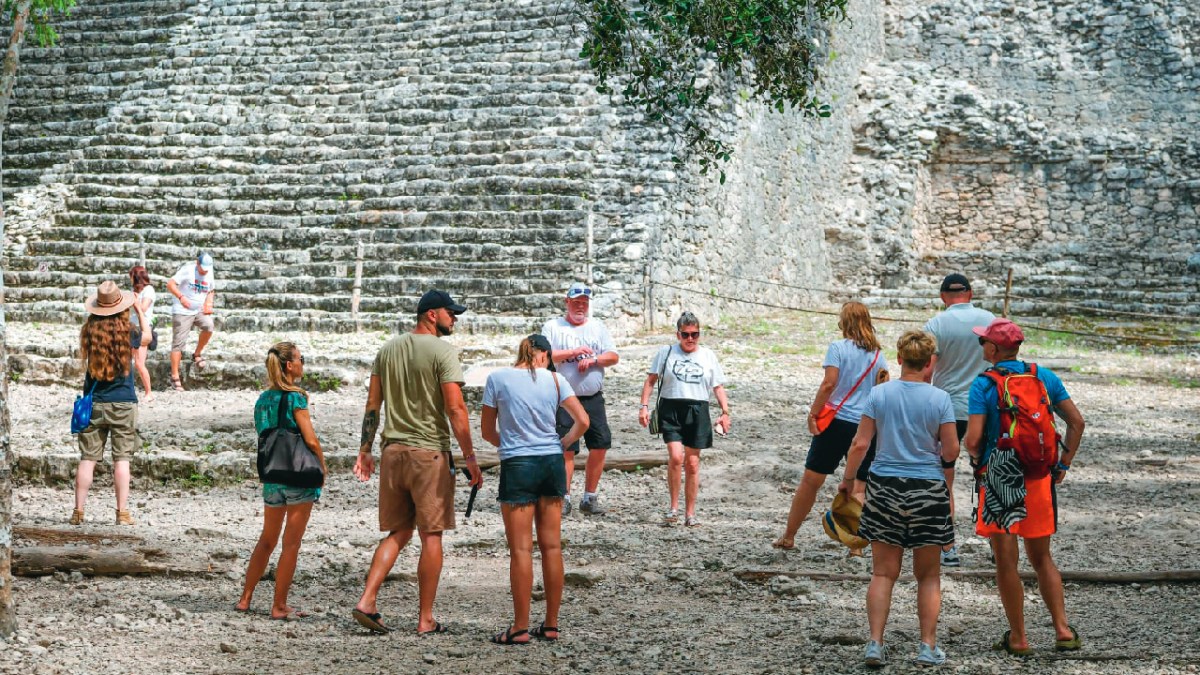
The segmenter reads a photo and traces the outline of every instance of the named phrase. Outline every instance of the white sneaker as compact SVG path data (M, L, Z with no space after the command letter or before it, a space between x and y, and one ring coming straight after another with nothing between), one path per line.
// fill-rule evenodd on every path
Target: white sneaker
M944 567L961 567L961 559L956 546L952 546L949 550L941 550L941 565Z
M879 668L886 665L886 653L883 644L870 639L866 646L864 658L864 663L867 667L874 668Z
M921 641L918 656L916 660L918 665L927 667L930 666L940 666L944 664L946 660L946 655L943 650L936 646L932 647Z
M572 505L570 495L568 494L563 497L562 504L562 516L565 517L571 513L572 509Z
M602 515L606 513L606 509L600 506L598 495L589 500L585 499L581 500L580 511L582 513L593 515Z

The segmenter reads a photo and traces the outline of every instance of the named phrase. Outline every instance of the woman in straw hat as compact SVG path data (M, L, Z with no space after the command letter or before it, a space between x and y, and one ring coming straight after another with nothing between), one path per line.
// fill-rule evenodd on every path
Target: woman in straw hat
M287 601L298 560L298 555L313 505L321 497L321 488L292 487L273 483L264 483L262 487L264 521L262 531L248 562L243 591L234 609L240 612L248 612L256 586L263 575L282 532L283 545L276 569L273 602L270 611L270 619L291 621L309 616L309 612L291 607ZM305 361L298 346L291 342L277 342L268 351L266 364L269 388L260 395L253 410L257 434L276 427L284 427L298 432L306 445L320 461L323 474L328 475L325 458L309 412L307 392L297 383L303 376ZM278 419L281 411L284 418Z
M77 437L82 459L78 466L75 485L75 507L70 520L72 526L84 523L85 506L96 463L102 459L106 441L111 438L116 503L116 524L133 525L133 520L128 510L130 476L129 461L137 446L137 401L133 379L133 355L136 348L147 346L152 336L148 320L131 292L120 290L114 282L105 280L83 304L88 316L80 331L80 352L85 372L83 392L92 394L93 406L90 423ZM135 310L140 330L138 344L131 344L130 306Z
M913 569L917 582L917 605L920 634L916 663L927 666L941 665L947 657L937 644L936 631L941 602L940 585L941 547L953 541L950 500L941 461L953 462L960 453L953 406L947 393L928 384L937 341L922 331L907 331L897 342L901 379L875 387L866 401L857 433L851 447L839 493L849 493L873 437L878 451L869 469L866 501L860 520L858 534L872 543L873 571L866 598L870 635L865 654L866 666L879 667L886 663L883 637L895 582L899 575L904 549L913 549Z
M794 537L813 507L817 493L829 475L833 474L847 453L858 427L864 404L872 386L888 378L888 369L875 333L868 308L858 301L843 304L838 322L843 338L830 344L823 362L824 378L817 391L807 419L808 430L813 436L805 463L805 470L793 497L784 534L772 543L777 548L794 549ZM818 427L818 418L827 406L837 411L824 429ZM865 469L859 479L866 480Z

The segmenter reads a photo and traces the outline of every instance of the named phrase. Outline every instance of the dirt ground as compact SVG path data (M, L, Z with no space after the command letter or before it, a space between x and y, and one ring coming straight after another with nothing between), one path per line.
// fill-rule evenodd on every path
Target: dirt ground
M0 645L0 672L20 673L609 672L859 672L866 633L865 582L743 581L735 573L746 568L868 573L870 559L852 559L825 536L814 516L801 528L794 552L775 551L769 544L781 531L810 439L801 420L819 380L823 347L835 338L832 320L803 318L729 325L706 331L705 343L717 351L730 378L734 431L704 454L698 528L663 527L660 517L667 504L665 468L606 473L600 488L610 513L600 518L573 513L563 525L568 584L561 621L562 641L504 648L486 642L511 619L505 545L492 470L469 522L461 521L467 491L460 486L460 528L445 537L447 555L435 612L450 634L416 637L415 546L405 549L379 599L381 612L401 630L384 637L366 633L349 617L378 537L375 509L377 482L361 484L346 473L333 476L307 530L291 600L314 615L296 623L267 620L272 581L261 582L251 615L234 613L245 564L262 524L259 486L252 481L221 485L137 479L131 503L139 525L121 530L169 552L174 560L220 569L212 576L95 578L67 575L16 579L20 626L14 641ZM1200 568L1200 458L1200 356L1117 350L1034 335L1023 355L1058 371L1088 422L1082 449L1060 493L1061 519L1053 550L1062 570L1144 571ZM1036 656L1025 662L990 651L1006 623L992 582L945 579L939 636L953 672L1174 673L1200 670L1200 596L1195 585L1066 585L1068 613L1086 642L1082 654L1055 656L1048 617L1033 585L1027 586L1027 616ZM143 435L151 439L211 438L213 428L252 438L252 391L165 392L142 412ZM636 425L636 400L650 355L670 337L641 335L621 341L623 364L611 370L606 388L616 454L660 449L662 444ZM15 452L61 452L70 440L46 419L67 420L73 392L63 387L12 386ZM312 395L317 431L336 452L352 453L365 396L356 388ZM72 504L70 486L21 483L14 490L15 525L65 528ZM911 672L918 639L913 582L901 582L896 590L888 633L893 672ZM959 466L957 525L966 568L988 569L987 544L970 533L966 462ZM94 487L84 532L113 534L111 481ZM462 343L490 342L501 359L517 340L513 336L463 337ZM901 324L883 324L881 337L891 357ZM314 335L306 353L310 362L335 342ZM818 507L833 499L832 480L818 497Z

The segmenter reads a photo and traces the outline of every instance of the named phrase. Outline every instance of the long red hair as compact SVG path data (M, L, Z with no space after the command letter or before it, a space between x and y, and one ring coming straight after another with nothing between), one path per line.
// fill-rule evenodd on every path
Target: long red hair
M130 310L127 309L114 315L108 316L89 315L80 331L80 354L87 372L95 381L110 381L129 375L131 360L131 341Z

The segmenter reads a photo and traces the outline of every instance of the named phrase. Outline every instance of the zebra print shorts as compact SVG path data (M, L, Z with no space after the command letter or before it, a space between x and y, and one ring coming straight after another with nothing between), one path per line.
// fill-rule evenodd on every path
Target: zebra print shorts
M879 476L873 473L868 477L866 498L858 534L869 541L876 541L909 549L927 546L945 546L954 542L954 533L950 510L949 494L944 480L936 480Z

